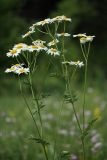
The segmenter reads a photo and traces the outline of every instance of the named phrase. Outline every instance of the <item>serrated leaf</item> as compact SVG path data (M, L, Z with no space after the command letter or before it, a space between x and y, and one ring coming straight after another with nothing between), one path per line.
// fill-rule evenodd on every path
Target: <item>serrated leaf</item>
M29 139L36 141L38 143L45 145L49 145L49 144L46 140L38 138L31 136Z
M89 133L89 132L91 129L93 125L97 120L97 118L95 118L91 120L88 124L88 125L84 131L81 137L83 140Z
M67 92L64 96L65 102L68 103L75 103L73 102L77 101L78 98L77 97L75 93L71 93L73 94L71 95L68 93Z
M39 106L39 110L40 110L46 106L47 105L42 104ZM35 110L33 113L33 115L37 113L39 111Z

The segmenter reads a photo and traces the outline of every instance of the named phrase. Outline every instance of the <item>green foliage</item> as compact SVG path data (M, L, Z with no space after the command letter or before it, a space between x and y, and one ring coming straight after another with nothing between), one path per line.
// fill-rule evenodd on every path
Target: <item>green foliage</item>
M88 124L88 125L84 131L81 137L82 139L86 139L85 138L89 133L89 132L94 124L97 120L99 118L95 118L91 120Z
M64 99L66 103L71 103L72 104L77 101L78 97L77 99L77 96L73 90L71 93L67 93L64 95Z

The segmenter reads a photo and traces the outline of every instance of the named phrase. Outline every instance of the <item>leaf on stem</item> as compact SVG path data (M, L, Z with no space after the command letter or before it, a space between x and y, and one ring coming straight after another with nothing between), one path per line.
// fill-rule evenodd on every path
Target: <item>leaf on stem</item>
M84 141L84 139L89 133L89 132L94 124L97 120L99 118L95 118L93 119L89 122L87 127L85 129L81 137L81 139L83 139Z
M72 91L72 95L68 93L67 92L64 96L64 99L66 103L73 103L78 100L77 96L74 91L73 93Z
M36 141L36 143L39 143L43 145L49 145L49 144L46 140L39 138L37 138L32 136L28 139Z

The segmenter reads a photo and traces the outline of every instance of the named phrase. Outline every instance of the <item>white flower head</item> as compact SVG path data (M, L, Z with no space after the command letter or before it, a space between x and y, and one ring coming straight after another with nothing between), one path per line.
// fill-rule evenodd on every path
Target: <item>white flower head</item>
M48 43L48 46L52 46L58 43L60 41L57 39L54 40Z
M66 36L64 37L69 37L71 35L68 33L57 33L57 37Z
M53 55L54 56L58 55L59 56L60 55L60 51L56 50L58 49L51 48L46 52L49 54Z
M35 25L38 26L44 26L46 24L51 24L52 22L53 21L49 18L48 18L44 20L36 23Z
M76 37L82 38L83 37L87 37L86 34L87 33L80 33L72 36L75 38Z
M42 46L45 42L46 44L46 41L43 41L38 39L38 40L33 41L32 43L35 45L41 45L42 43Z
M78 66L80 69L83 65L84 66L83 62L78 61L76 62L71 61L69 64L71 65Z
M82 37L81 39L80 37L80 42L81 44L85 44L87 41L87 37Z
M36 31L32 30L30 31L29 31L23 35L22 34L22 38L24 38L29 36Z
M16 70L20 68L23 68L21 67L25 64L16 64L12 66L11 67L6 69L5 72L6 73L12 73L10 72L16 73Z
M66 61L62 62L62 64L70 64L70 62L69 61Z
M58 21L59 22L66 21L71 22L71 18L67 18L66 16L62 15L63 16L58 16L52 19L53 22Z
M14 45L13 49L15 49L21 51L25 51L29 48L28 47L25 43L20 43L15 45Z
M14 72L19 75L22 74L28 74L30 72L29 68L26 68L22 67L20 68L16 68L18 69Z
M10 49L8 53L6 53L7 57L16 57L20 54L20 50L16 49L12 49L11 51Z
M35 32L35 28L36 24L34 24L30 27L29 28L29 29L31 32Z
M47 47L42 44L38 44L34 45L30 45L28 48L28 49L30 52L37 51L39 52L45 50L43 51L47 51Z
M88 42L92 42L95 36L88 36L86 37L87 41Z

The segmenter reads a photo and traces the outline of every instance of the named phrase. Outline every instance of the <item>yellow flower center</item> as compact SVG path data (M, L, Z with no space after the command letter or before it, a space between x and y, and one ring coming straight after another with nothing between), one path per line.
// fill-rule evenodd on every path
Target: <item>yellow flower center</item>
M37 49L39 48L37 47L39 46L35 45L33 46L32 47L32 48Z
M53 52L57 52L55 51L57 50L52 48L51 51Z
M17 50L11 50L11 54L13 54L13 55L17 53Z
M20 69L20 73L24 73L26 71L24 69Z
M16 69L13 67L9 69L12 71L14 71Z
M24 47L21 45L19 45L15 48L20 49Z
M20 64L16 64L13 66L18 67L20 66Z

